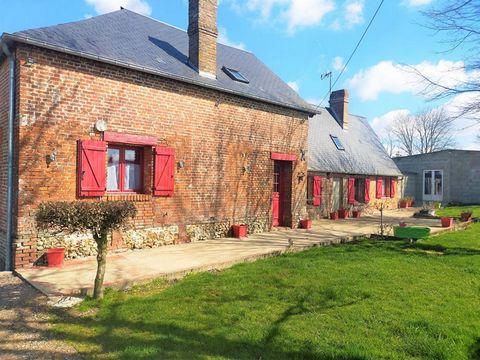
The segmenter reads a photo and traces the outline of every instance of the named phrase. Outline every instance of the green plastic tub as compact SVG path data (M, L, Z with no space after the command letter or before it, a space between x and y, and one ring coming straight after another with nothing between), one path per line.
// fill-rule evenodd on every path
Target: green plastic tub
M431 229L427 227L403 227L397 226L395 227L394 228L394 236L398 238L407 239L420 239L428 237L430 235Z

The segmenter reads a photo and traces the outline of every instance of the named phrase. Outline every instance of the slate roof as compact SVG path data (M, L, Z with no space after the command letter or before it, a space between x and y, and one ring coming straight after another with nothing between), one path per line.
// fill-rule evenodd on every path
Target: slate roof
M347 130L343 130L339 124L327 109L321 109L321 114L316 115L309 120L308 151L309 160L308 167L310 171L326 172L348 174L390 176L401 176L402 174L394 162L388 155L376 134L365 118L353 115L349 115L349 125ZM337 136L345 147L345 150L338 150L331 138L330 135Z
M3 34L1 40L8 42L17 41L119 65L124 66L194 84L311 113L316 112L302 98L283 81L271 71L252 53L218 43L217 52L217 79L209 79L201 76L187 64L188 56L188 36L185 31L125 9L79 21L41 28L22 31L11 34ZM246 84L234 81L220 69L224 66L238 70L251 82Z

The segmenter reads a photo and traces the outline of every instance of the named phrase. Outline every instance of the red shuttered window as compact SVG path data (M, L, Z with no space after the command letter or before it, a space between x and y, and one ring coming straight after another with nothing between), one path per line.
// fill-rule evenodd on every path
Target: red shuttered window
M322 180L321 176L314 176L313 178L314 182L313 193L313 205L316 206L320 206L321 204L322 187L321 184Z
M390 198L394 198L396 193L396 183L395 178L392 177L390 180L391 181L390 188Z
M376 197L377 199L381 199L383 196L383 190L384 192L383 183L383 179L379 177L377 177L376 182Z
M174 181L175 159L175 149L159 146L155 147L155 162L154 185L154 195L157 196L167 196L165 197L173 196L174 192Z
M95 140L79 140L77 144L78 148L78 164L77 168L78 172L77 177L77 181L78 195L82 197L96 197L104 195L106 187L106 169L105 165L106 155L106 142Z
M348 181L348 203L350 204L354 204L355 202L355 178L349 178Z
M365 203L369 203L370 201L370 179L366 177L365 182L364 197L364 201Z
M109 145L107 153L108 157L107 168L107 191L114 193L142 193L144 189L143 182L144 173L143 158L143 147L133 147L117 145Z

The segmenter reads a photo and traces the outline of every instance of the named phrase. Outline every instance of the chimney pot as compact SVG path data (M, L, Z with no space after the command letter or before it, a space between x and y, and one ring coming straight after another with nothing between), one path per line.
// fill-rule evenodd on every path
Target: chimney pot
M217 24L217 0L189 0L189 24L188 28L189 44L189 60L191 65L197 69L200 75L211 78L216 78L217 66L217 39L218 35Z
M330 104L330 108L332 112L337 121L341 125L344 130L348 129L349 120L348 118L349 114L348 111L349 95L347 89L338 90L331 93L329 102Z

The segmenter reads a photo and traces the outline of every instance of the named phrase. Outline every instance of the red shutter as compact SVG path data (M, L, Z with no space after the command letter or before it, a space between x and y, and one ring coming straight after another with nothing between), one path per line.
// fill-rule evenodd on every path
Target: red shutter
M396 183L395 178L392 177L391 179L390 194L390 198L394 198L396 194Z
M377 199L381 199L383 197L382 190L382 185L383 179L378 177L377 176L376 183L376 197Z
M159 146L155 147L155 163L154 186L154 195L159 196L173 196L174 192L174 181L175 159L175 149Z
M321 176L314 176L313 178L314 182L313 193L313 205L316 206L320 206L321 204L321 180L322 180Z
M78 195L82 197L96 197L104 195L106 187L106 142L95 140L78 140L78 146L77 183Z
M371 179L367 178L365 180L365 188L364 199L365 203L369 203L370 201L370 180Z
M355 178L349 178L348 181L348 204L354 204L355 202Z

